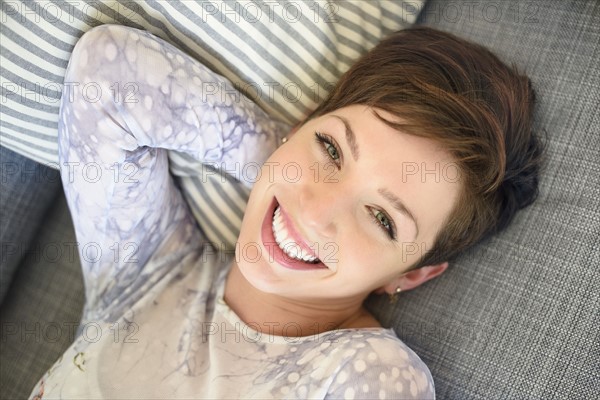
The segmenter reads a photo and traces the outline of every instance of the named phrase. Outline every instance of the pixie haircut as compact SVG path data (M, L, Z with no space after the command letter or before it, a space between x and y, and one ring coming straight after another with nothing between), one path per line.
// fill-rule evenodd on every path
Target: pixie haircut
M506 65L487 49L448 33L425 27L416 27L397 32L388 37L361 58L339 80L325 100L306 120L315 118L343 107L358 104L384 110L399 119L391 122L374 113L385 123L403 133L432 139L441 145L453 158L459 174L461 193L452 211L438 232L432 248L421 251L421 257L410 269L450 260L482 239L505 228L518 210L531 204L538 195L538 178L543 146L532 130L534 94L530 80L513 68Z

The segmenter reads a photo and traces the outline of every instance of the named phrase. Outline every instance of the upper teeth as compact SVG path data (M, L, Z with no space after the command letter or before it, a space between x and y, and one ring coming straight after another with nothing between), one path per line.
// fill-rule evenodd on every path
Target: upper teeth
M290 237L283 221L279 206L275 210L272 224L272 228L277 245L281 248L283 252L292 258L308 262L314 262L318 260L317 257L312 256Z

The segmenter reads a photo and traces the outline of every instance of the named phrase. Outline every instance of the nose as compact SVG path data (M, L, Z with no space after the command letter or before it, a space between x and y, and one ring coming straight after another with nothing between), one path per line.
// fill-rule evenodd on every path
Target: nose
M299 210L304 226L310 229L321 238L333 239L338 231L342 216L347 205L347 196L344 195L339 184L331 182L310 182L302 186L299 195Z

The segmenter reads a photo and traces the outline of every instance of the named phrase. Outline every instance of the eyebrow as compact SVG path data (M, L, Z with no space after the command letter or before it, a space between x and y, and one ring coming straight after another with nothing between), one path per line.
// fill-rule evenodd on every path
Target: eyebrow
M384 188L380 188L378 191L381 195L391 202L394 208L411 219L415 225L416 231L415 239L419 235L419 226L416 219L413 214L396 195Z
M396 210L410 218L413 222L416 229L416 233L415 237L417 237L419 233L419 226L414 215L404 204L399 198L387 189L382 188L377 191L390 202ZM350 147L354 160L357 161L359 156L359 151L358 144L356 140L356 136L353 131L348 120L344 117L332 114L332 116L340 120L344 124L346 132L346 139L349 147Z
M332 116L340 120L344 124L346 133L346 140L349 147L351 151L354 161L358 161L359 155L359 150L355 135L347 119L341 116L331 114Z

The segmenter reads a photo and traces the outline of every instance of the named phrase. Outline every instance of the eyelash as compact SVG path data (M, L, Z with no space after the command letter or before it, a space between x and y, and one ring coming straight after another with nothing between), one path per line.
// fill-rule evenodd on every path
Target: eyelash
M319 132L315 132L315 138L321 150L325 157L333 161L336 165L339 170L341 168L342 154L339 148L336 144L334 139L328 135ZM326 145L333 147L338 155L338 159L334 159L329 152Z
M341 164L343 160L342 153L335 141L331 136L319 132L315 132L315 139L324 156L335 163L338 169L341 169ZM396 229L393 221L388 214L381 210L369 207L369 213L374 222L384 233L388 235L390 239L396 241ZM383 214L389 223L389 228L387 228L377 219L376 214L373 213L374 210ZM334 159L329 152L328 145L334 148L339 158Z

